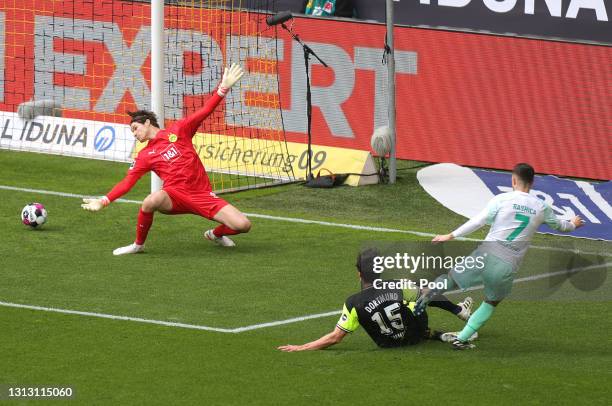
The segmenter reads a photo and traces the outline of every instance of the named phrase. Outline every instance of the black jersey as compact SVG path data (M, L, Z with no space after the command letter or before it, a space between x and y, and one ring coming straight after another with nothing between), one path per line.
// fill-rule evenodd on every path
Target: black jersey
M345 302L342 314L336 326L349 333L354 331L361 325L379 347L394 347L415 344L425 338L427 327L427 316L425 312L420 316L415 316L410 308L410 304L405 298L404 291L397 289L377 289L370 287L349 297Z

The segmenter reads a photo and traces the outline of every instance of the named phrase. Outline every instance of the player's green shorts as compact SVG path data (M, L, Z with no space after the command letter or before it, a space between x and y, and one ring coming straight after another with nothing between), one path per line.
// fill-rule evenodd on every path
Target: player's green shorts
M484 292L487 300L497 301L501 300L510 294L515 274L513 266L509 263L489 253L485 255L476 250L469 256L475 259L472 261L475 265L468 267L457 266L449 273L462 290L479 285L484 285ZM475 260L480 256L480 262ZM484 258L484 266L478 266L483 263Z

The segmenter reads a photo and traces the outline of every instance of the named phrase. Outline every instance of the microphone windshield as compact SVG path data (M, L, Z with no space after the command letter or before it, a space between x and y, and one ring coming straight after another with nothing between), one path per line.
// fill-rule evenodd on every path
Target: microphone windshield
M266 18L266 22L268 26L272 26L277 25L283 23L287 21L293 17L290 11L283 11L271 16L270 16Z

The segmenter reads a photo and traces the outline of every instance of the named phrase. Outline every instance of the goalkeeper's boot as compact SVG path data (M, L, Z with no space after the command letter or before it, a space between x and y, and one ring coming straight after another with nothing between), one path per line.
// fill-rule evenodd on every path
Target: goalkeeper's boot
M451 346L452 344L453 349L458 350L472 349L475 348L475 345L469 342L464 342L458 339L456 339L452 342Z
M139 245L134 243L130 244L130 245L118 248L113 251L113 255L118 256L118 255L133 254L141 252L145 251L144 250L144 245Z
M212 229L210 230L209 230L204 233L204 237L208 240L214 242L219 245L225 247L231 247L235 246L235 244L231 239L226 236L217 237L214 233Z
M464 321L467 321L471 315L473 303L473 299L470 297L466 297L462 302L458 303L458 305L461 309L461 310L457 315L458 318Z

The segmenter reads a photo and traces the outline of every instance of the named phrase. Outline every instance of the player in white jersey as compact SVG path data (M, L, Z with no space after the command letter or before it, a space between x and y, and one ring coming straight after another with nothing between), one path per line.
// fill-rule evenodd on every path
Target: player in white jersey
M534 170L529 164L519 163L514 168L512 174L512 191L495 196L488 204L486 208L450 234L436 236L432 241L437 244L470 234L486 224L492 226L484 241L470 256L485 260L472 262L481 266L455 268L435 281L444 283L446 288L442 290L435 289L421 296L415 309L415 314L422 312L433 297L458 285L462 290L480 284L484 285L485 300L468 320L464 328L453 342L454 348L459 349L473 348L473 344L469 343L468 339L483 326L491 316L496 306L510 293L515 274L534 234L541 224L545 223L553 229L568 233L585 224L578 215L568 221L557 218L548 204L529 193L534 181Z

